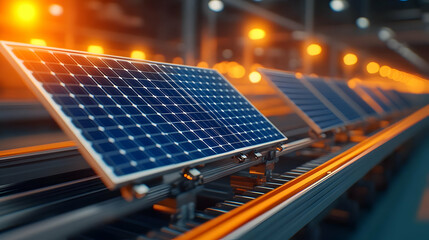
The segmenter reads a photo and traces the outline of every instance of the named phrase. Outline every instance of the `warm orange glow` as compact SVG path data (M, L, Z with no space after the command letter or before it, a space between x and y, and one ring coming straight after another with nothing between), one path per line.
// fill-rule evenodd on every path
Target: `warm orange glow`
M322 47L318 44L315 43L308 45L306 50L308 55L313 56L315 56L321 54L322 50Z
M30 42L31 44L36 45L43 46L47 46L46 41L42 39L31 39Z
M296 74L295 72L295 77L299 79L303 78L303 74L299 72L297 72Z
M213 69L217 70L220 73L224 74L228 72L227 62L223 61L224 62L216 63L213 67Z
M240 78L244 77L245 73L245 68L241 65L236 62L229 62L227 65L227 72L230 77L235 78Z
M162 204L154 204L153 207L154 210L159 211L166 213L173 214L177 213L176 209L171 207L160 205Z
M174 59L173 57L172 63L177 64L183 64L184 62L182 58L180 57L175 57Z
M399 79L399 71L395 69L391 69L390 73L388 77L389 78L393 80L398 81Z
M92 45L88 46L88 47L87 51L91 53L102 54L104 53L104 50L102 46L96 45Z
M358 82L362 81L361 80L357 78L354 78L350 79L347 83L350 88L355 88L357 86Z
M62 6L58 4L51 4L49 7L49 13L52 15L57 17L62 15L64 10Z
M17 155L21 155L26 154L51 150L65 148L75 147L75 143L72 141L66 141L62 142L58 142L40 145L35 145L27 147L18 148L5 150L1 150L0 153L0 158Z
M203 61L199 62L197 65L197 67L204 68L209 68L209 66L207 62Z
M145 58L146 60L146 55L143 51L137 50L133 50L131 53L131 58L140 59L144 60Z
M343 60L344 64L350 66L356 64L358 62L358 58L355 54L351 53L346 53L348 54L344 55Z
M253 28L255 29L251 29L248 34L248 37L253 40L259 40L265 38L266 34L266 33L263 29L257 28Z
M186 179L191 180L194 178L190 175L185 173L184 176Z
M385 65L381 67L379 71L379 75L382 77L386 77L389 76L390 72L391 72L391 68L387 66L386 67Z
M155 54L153 57L153 59L154 61L165 62L166 60L165 56L161 54Z
M260 73L255 71L254 71L249 74L249 78L250 82L255 83L257 83L261 81L262 77Z
M13 10L14 18L15 16L17 22L23 25L25 24L27 27L27 25L32 23L36 20L38 13L38 11L36 5L31 2L23 1L19 2L17 2L14 6Z
M255 71L259 68L263 68L263 66L262 65L258 63L253 63L255 64L252 64L250 69L252 70L250 71Z
M375 62L369 62L366 67L367 72L371 74L375 74L375 73L379 72L380 68L379 64Z

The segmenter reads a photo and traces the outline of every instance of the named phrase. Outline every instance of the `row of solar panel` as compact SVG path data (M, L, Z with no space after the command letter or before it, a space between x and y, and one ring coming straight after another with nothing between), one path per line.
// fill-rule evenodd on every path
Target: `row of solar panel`
M261 148L272 147L288 139L224 78L215 70L160 63L59 49L7 42L0 42L0 49L39 97L53 116L78 144L84 156L99 174L109 187L114 188L180 168L212 161ZM284 93L285 98L306 121L318 132L326 131L349 124L364 121L367 117L378 116L400 109L410 107L405 98L397 92L360 86L361 91L368 95L367 99L361 97L363 94L349 88L344 82L307 77L298 79L293 75L278 71L264 69L260 70ZM372 103L367 100L373 99Z
M406 109L412 107L410 101L401 93L394 90L387 90L376 87L369 87L355 82L355 88L351 89L345 81L324 79L319 77L301 76L286 72L268 69L259 69L274 85L282 93L286 100L295 110L316 132L320 133L348 125L364 121L369 117L381 117L396 111L401 111Z

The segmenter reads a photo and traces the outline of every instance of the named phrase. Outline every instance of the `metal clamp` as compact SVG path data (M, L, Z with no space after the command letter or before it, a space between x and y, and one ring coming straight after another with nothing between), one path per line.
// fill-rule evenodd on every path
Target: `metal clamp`
M248 156L244 154L241 154L235 157L237 158L239 162L243 162L247 160L248 158Z

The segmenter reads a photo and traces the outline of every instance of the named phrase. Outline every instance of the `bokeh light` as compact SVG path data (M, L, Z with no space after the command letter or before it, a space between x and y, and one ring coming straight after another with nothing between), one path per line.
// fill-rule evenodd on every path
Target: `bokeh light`
M209 67L208 63L204 61L200 61L197 65L197 67L205 68L209 68Z
M385 66L380 67L379 74L381 77L385 77L389 76L390 72L391 72L391 68L389 66L383 65Z
M356 64L358 62L358 58L357 55L356 55L352 53L346 53L348 54L344 55L343 60L344 64L350 66Z
M34 23L36 19L38 14L38 10L35 4L34 4L30 2L16 2L13 8L13 14L17 22L18 23L27 26L30 24Z
M366 67L367 72L371 74L375 74L375 73L379 72L380 68L380 65L378 63L374 62L369 62Z
M315 56L321 54L322 50L322 48L319 44L313 43L309 45L308 45L306 50L308 55L313 56Z
M41 39L38 39L34 38L30 40L30 43L34 45L43 46L47 46L47 44L45 40Z
M260 73L256 71L254 71L249 74L249 78L250 82L255 83L257 83L261 81L262 77Z
M263 29L257 28L253 28L255 29L251 29L248 34L248 37L253 40L259 40L265 38L266 34L266 33Z
M57 4L51 4L49 7L49 13L52 15L57 17L62 15L64 11L63 7L61 5Z
M89 47L88 45L87 51L93 53L100 54L104 54L104 50L102 46L96 45L90 45Z
M133 50L131 53L131 58L140 59L144 60L145 58L146 60L146 55L143 51L137 50Z

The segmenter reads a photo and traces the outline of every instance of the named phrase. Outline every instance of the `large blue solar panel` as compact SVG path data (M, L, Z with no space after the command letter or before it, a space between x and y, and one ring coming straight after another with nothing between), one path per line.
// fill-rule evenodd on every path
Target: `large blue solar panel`
M358 106L369 116L373 116L377 114L377 112L368 104L354 91L350 88L349 88L345 82L337 81L332 81L332 84L339 89L344 92L344 94L348 97Z
M259 69L284 95L292 107L294 107L297 112L316 132L322 132L330 130L336 127L343 126L344 122L334 113L302 82L293 75L291 74L279 71L264 69Z
M109 187L115 187L136 180L193 164L198 164L241 152L268 146L286 140L285 136L277 129L223 78L220 74L213 70L135 60L111 56L93 55L86 53L21 44L2 42L3 50L14 65L25 78L63 127L82 145L81 149L84 155L104 179Z
M340 112L341 112L346 119L350 122L354 122L360 119L361 119L361 117L357 111L342 97L323 80L324 79L307 77L306 78L311 85L324 97Z

